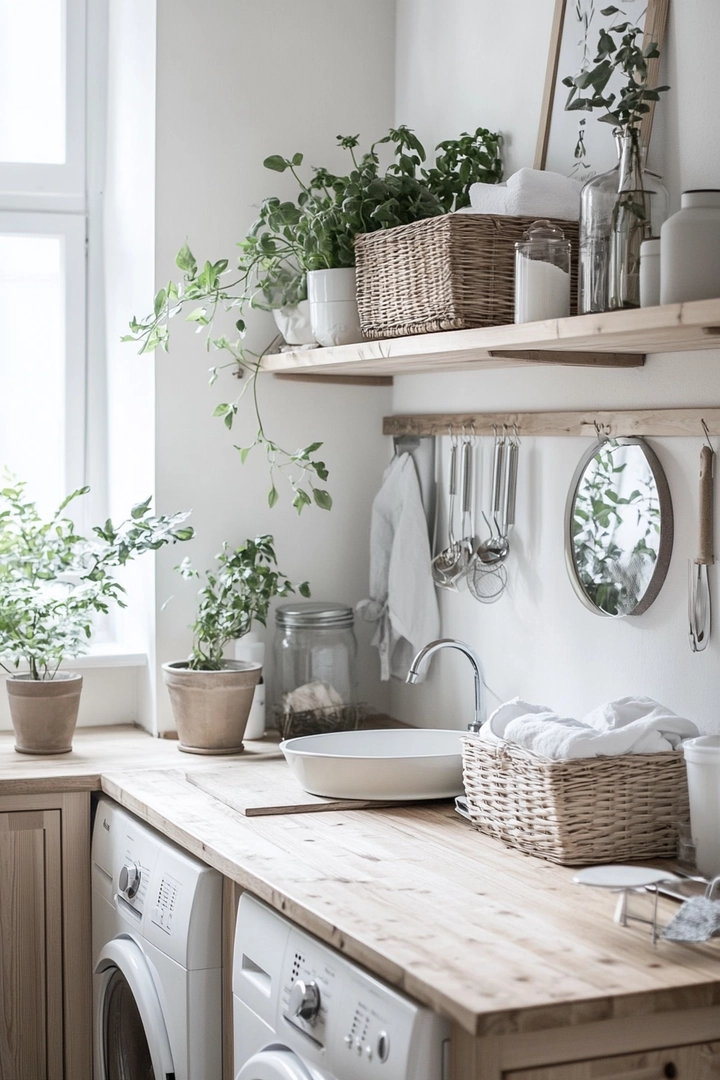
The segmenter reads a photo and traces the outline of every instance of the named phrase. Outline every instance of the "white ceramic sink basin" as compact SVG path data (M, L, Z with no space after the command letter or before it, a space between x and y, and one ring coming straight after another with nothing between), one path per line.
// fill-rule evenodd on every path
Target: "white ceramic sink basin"
M280 747L291 769L304 789L311 794L336 798L398 801L449 798L463 793L461 737L464 731L433 729L385 729L350 731L300 737L281 742Z

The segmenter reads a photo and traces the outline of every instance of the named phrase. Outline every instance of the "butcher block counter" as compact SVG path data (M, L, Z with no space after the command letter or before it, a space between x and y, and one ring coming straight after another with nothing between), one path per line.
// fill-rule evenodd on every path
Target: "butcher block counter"
M624 1078L706 1080L720 1075L720 941L698 946L651 942L649 928L638 924L623 928L612 923L616 896L572 884L573 871L524 856L474 831L447 803L392 808L245 816L187 779L221 762L179 754L175 745L134 732L113 732L103 752L102 733L76 735L76 762L10 758L0 744L0 810L22 802L84 798L97 788L224 875L226 958L230 953L234 905L245 888L333 947L452 1020L451 1080L620 1080ZM237 784L250 769L256 786L264 771L278 770L275 747L257 743L254 754L236 760ZM668 922L678 905L660 900L660 922ZM66 1068L66 1080L80 1080L86 1073ZM80 867L78 835L70 858Z
M644 1078L678 1075L694 1080L720 1076L720 1047L706 1045L720 1036L720 942L697 947L660 942L653 948L648 927L621 928L612 922L616 896L572 884L573 871L524 856L473 830L448 803L409 807L246 817L188 782L182 769L124 774L112 771L103 775L103 790L125 807L314 934L381 977L454 1021L454 1077L483 1080L516 1075L526 1080L638 1075L640 1050ZM261 775L270 763L245 761L236 766L238 787L245 768ZM677 1052L671 1061L663 1048L696 1045L688 1062ZM661 900L661 920L667 922L678 906ZM591 1072L564 1064L592 1059ZM598 1072L598 1058L612 1070Z

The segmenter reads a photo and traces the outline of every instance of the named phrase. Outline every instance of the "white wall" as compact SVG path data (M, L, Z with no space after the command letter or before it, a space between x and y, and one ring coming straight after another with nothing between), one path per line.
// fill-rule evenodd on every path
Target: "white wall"
M521 450L517 525L512 537L508 593L497 605L481 606L468 595L442 594L443 634L463 638L476 648L484 663L487 682L502 701L517 694L577 714L617 695L648 693L696 720L703 728L720 731L720 619L706 653L692 655L687 638L687 559L695 553L698 460L701 432L696 439L651 440L668 476L675 508L675 544L667 582L655 605L644 616L618 621L596 617L576 600L563 565L563 521L566 493L577 462L588 443L582 439L524 439ZM413 126L428 145L480 124L505 131L507 173L532 164L554 0L515 0L500 5L486 0L398 0L396 118ZM644 369L625 371L544 368L396 378L393 399L393 412L484 411L720 405L720 353L650 356ZM657 115L659 142L664 148L664 170L675 208L682 188L720 185L720 120L714 106L720 95L720 74L714 59L720 45L720 8L715 0L691 0L672 5L666 50L667 77L673 88ZM393 684L391 711L400 718L429 725L464 727L472 713L472 680L468 664L458 653L436 657L429 681L420 688ZM488 497L488 440L482 440L484 497ZM711 587L717 599L720 580L715 566L711 571Z
M288 179L262 169L265 156L303 151L308 162L340 167L345 158L334 147L336 134L360 134L369 143L393 123L395 0L245 0L208 0L200 6L185 0L158 0L157 35L156 281L163 284L175 272L174 257L186 237L198 258L233 257L234 245L255 218L255 208L265 195L293 191ZM262 376L260 388L267 433L291 449L321 439L335 508L329 513L309 507L299 519L285 494L273 511L267 506L268 470L257 451L243 467L233 444L248 442L255 429L249 408L232 434L211 413L216 403L236 396L241 387L228 373L210 390L207 383L208 356L189 325L176 325L169 357L158 354L155 371L156 491L161 512L191 507L198 539L178 550L159 553L156 595L158 615L157 662L183 658L189 650L196 586L182 581L171 569L187 551L199 567L209 567L223 539L235 544L265 530L275 535L279 567L294 580L309 579L314 598L355 602L367 594L370 504L387 458L380 422L390 405L389 389L283 382ZM361 694L382 709L386 702L375 678L376 663L367 650ZM256 314L249 339L256 349L264 346L275 332L269 315ZM159 730L173 726L163 689L159 693Z

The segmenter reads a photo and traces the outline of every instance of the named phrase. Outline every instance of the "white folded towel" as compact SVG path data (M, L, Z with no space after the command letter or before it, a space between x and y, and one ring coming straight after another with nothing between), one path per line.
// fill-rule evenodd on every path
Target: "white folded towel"
M377 621L378 627L372 642L379 650L382 679L405 678L415 653L426 643L440 637L440 620L436 594L431 572L431 554L426 520L415 463L409 452L395 457L385 472L380 490L373 502L370 545L370 599L361 602L356 609L366 621Z
M557 173L524 168L511 175L506 184L495 185L478 183L471 185L469 192L470 207L458 212L519 216L557 218L565 220L578 220L580 215L580 193L583 185L576 181Z
M697 736L699 731L694 723L677 715L648 697L625 697L601 706L587 714L582 720L561 716L546 706L530 704L517 697L499 707L481 729L480 738L498 744L504 741L514 743L548 759L562 760L633 753L637 754L667 751L677 748L683 739Z

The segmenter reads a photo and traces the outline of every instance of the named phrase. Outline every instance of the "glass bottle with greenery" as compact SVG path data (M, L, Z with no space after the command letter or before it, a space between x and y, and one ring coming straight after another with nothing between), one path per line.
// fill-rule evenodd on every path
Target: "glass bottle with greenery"
M570 89L566 110L605 111L599 120L614 126L621 141L616 194L611 204L609 223L604 220L608 200L583 198L582 206L584 216L581 220L581 234L602 240L607 233L607 291L603 286L604 267L598 261L599 248L592 256L581 286L580 311L639 307L640 246L644 240L656 235L667 213L667 193L658 176L645 172L640 132L642 121L669 86L650 87L648 62L660 55L656 41L642 47L642 29L625 21L600 30L597 53L590 67L586 64L578 74L562 79ZM618 93L608 91L608 83L617 72L624 80ZM618 7L612 6L602 9L603 16L623 15Z

